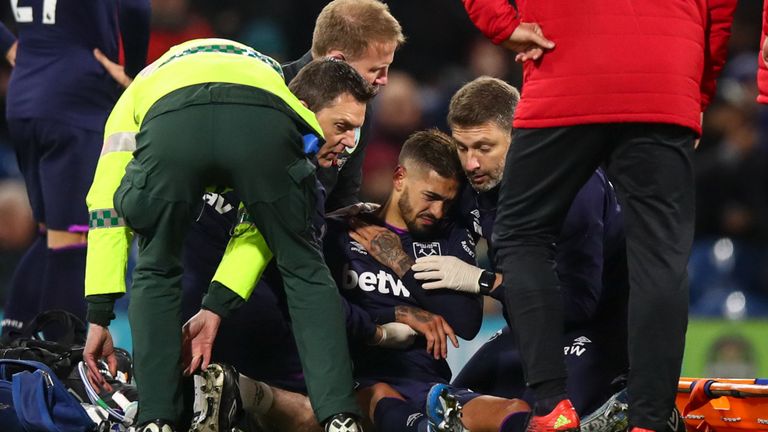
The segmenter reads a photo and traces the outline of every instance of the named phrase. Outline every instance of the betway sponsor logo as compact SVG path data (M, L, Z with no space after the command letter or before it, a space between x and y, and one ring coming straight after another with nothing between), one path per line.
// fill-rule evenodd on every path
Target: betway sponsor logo
M382 270L377 273L371 272L364 272L358 273L345 264L344 271L343 288L349 290L353 289L357 287L366 292L370 292L377 291L382 294L390 294L403 297L410 297L410 294L403 284L401 280L397 279L392 275Z

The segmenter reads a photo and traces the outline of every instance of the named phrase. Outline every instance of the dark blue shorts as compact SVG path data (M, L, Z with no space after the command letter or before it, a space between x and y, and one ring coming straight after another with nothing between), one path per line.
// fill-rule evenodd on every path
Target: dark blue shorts
M93 179L103 142L103 133L77 127L51 120L35 119L18 120L10 119L8 125L20 169L24 177L28 195L36 221L47 224L48 229L75 232L88 232L88 214L85 198Z
M625 337L623 332L600 326L596 328L571 329L564 336L563 344L568 375L567 392L574 406L580 415L588 414L595 410L620 389L622 383L620 379L627 371L626 341L622 352L620 340ZM480 393L507 398L522 398L532 405L534 401L531 393L526 386L521 362L514 335L509 328L506 327L495 335L478 350L459 373L453 381L453 386L469 388Z
M213 360L231 364L242 374L279 388L303 394L307 392L299 356L286 308L282 288L274 289L261 282L256 287L250 299L230 317L222 321L214 346Z
M265 273L247 302L221 323L214 346L212 356L213 361L231 364L242 374L279 388L303 394L307 392L297 348L294 340L281 281L275 282L275 269L272 265ZM206 194L202 208L186 237L183 252L184 273L182 280L182 316L185 321L199 311L202 299L223 255L237 218L237 199L231 192L223 195ZM266 281L272 281L271 287Z
M242 374L282 389L303 394L307 391L298 351L292 330L282 279L273 261L264 273L247 302L221 323L214 346L212 355L213 361L232 365ZM220 195L207 193L203 198L204 204L186 236L183 251L184 272L182 282L182 315L185 321L199 310L202 299L225 251L231 232L237 221L237 207L240 199L232 192ZM313 218L316 233L322 233L324 200L324 189L318 181L316 192L316 207Z

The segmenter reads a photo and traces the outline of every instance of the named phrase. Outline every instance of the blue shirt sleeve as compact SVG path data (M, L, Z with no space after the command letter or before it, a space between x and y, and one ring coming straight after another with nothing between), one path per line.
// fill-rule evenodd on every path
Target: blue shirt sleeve
M376 326L370 314L360 307L350 302L342 296L340 296L345 317L346 322L347 334L350 342L355 343L367 343L374 335L376 330Z
M0 51L4 56L16 40L15 35L0 21Z
M120 0L119 7L119 18L120 30L125 56L125 73L132 78L136 76L145 66L149 40L150 30L150 21L151 11L150 0Z
M445 289L433 290L423 290L422 282L414 278L414 272L410 269L401 279L412 295L423 309L442 316L453 329L458 336L466 340L472 340L479 332L482 322L482 296Z

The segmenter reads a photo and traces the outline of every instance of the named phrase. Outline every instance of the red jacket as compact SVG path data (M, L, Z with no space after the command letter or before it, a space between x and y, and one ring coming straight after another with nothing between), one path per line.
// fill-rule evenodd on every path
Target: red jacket
M462 0L470 18L481 31L495 43L500 43L507 39L521 21L539 23L546 37L556 43L556 47L536 62L525 62L522 99L516 110L514 125L521 128L554 127L594 123L639 122L670 123L688 127L700 133L700 115L714 94L716 78L725 63L727 42L737 0L634 0L630 2L611 0L558 1L552 0L518 0L519 12L506 0Z
M768 70L762 56L762 48L768 29L768 0L764 0L764 5L763 16L762 35L760 41L760 49L758 62L759 66L757 77L759 94L757 100L759 103L768 104Z

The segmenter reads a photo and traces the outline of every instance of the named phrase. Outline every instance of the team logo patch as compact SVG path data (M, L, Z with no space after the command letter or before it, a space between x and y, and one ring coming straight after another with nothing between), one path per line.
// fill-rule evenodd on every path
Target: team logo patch
M421 257L438 256L442 255L441 253L440 242L435 242L421 243L413 242L413 248L414 256L417 258Z

